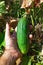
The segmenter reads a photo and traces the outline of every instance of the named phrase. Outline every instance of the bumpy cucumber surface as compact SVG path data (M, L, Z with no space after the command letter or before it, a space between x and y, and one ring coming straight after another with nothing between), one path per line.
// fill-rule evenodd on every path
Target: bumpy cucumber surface
M24 54L26 54L27 53L29 48L28 39L28 23L26 17L22 17L18 23L17 28L17 41L20 51Z

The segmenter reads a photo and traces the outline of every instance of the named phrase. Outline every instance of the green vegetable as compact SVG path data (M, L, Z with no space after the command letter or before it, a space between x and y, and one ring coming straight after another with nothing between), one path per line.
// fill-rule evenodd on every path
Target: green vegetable
M29 45L28 40L28 24L27 19L24 15L24 17L22 17L18 23L17 28L17 40L20 51L24 54L26 54L28 51L29 46L28 43Z

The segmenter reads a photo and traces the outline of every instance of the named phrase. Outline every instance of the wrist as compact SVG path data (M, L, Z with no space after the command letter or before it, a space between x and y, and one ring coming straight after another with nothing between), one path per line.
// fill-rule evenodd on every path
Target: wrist
M8 47L5 49L6 53L10 53L11 56L16 60L20 57L22 57L22 55L19 50L15 49L12 47Z

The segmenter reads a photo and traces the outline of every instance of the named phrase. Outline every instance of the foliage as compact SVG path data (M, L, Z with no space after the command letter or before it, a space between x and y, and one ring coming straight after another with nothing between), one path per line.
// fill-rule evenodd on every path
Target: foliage
M1 1L3 2L0 2L0 15L1 17L3 13L6 13L5 1Z
M29 25L32 25L33 26L33 29L30 31L30 28L29 28L29 34L33 34L33 40L32 41L30 41L30 39L29 39L30 49L29 49L29 52L26 55L23 55L23 58L21 59L22 60L22 63L20 65L43 65L43 56L40 55L41 52L43 50L42 46L43 46L43 3L40 4L40 7L36 7L34 6L34 3L31 8L28 8L30 10L30 13L27 15L28 21L29 22ZM9 16L10 17L10 16L15 18L21 18L22 16L25 15L25 9L22 9L20 8L21 7L21 4L19 4L20 3L20 0L16 0L15 1L14 0L12 2L11 1L9 6L10 6L10 9L9 10L8 9L6 14L6 6L7 4L5 6L6 0L4 0L4 1L0 0L0 17L2 15L3 17L6 17ZM5 42L4 42L4 38L3 35L1 36L1 34L0 34L0 39L1 41L0 41L0 53L3 53L4 44ZM1 21L1 19L0 19L0 27L2 29L2 27L4 27L5 26L5 23L3 21ZM1 37L3 37L2 40ZM42 26L40 27L40 26ZM32 42L30 43L30 42ZM2 2L1 1L2 1ZM3 16L4 15L4 16ZM4 29L4 28L3 29ZM3 41L2 41L3 40Z
M28 9L30 9L30 12L29 15L27 16L28 18L29 25L32 25L33 26L33 30L32 30L31 31L29 30L29 34L32 34L35 35L35 37L33 36L33 38L35 40L31 41L31 43L29 42L30 43L30 48L27 56L25 55L25 56L23 56L21 65L43 65L43 57L42 56L43 56L43 54L42 54L43 52L41 52L43 49L42 47L43 46L43 40L42 37L40 38L40 36L38 36L42 34L43 37L43 31L42 32L40 26L42 24L42 29L43 29L43 3L40 4L40 7L37 6L37 7L34 6L34 2L31 8ZM42 55L39 54L41 53ZM31 60L31 58L33 59ZM30 60L29 57L30 57ZM39 33L39 32L41 32ZM39 24L39 25L38 25ZM40 29L40 30L39 30ZM41 39L42 39L42 40ZM28 57L28 58L27 57ZM33 58L32 57L33 57Z

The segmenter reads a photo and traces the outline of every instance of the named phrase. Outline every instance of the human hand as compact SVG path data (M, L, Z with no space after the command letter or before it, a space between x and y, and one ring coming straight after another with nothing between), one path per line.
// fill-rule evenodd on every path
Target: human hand
M3 54L0 58L0 65L14 65L17 58L21 57L22 56L19 50L18 50L16 37L16 33L14 31L13 35L10 35L10 27L8 23L7 22L6 26L5 39L6 44L4 53Z

